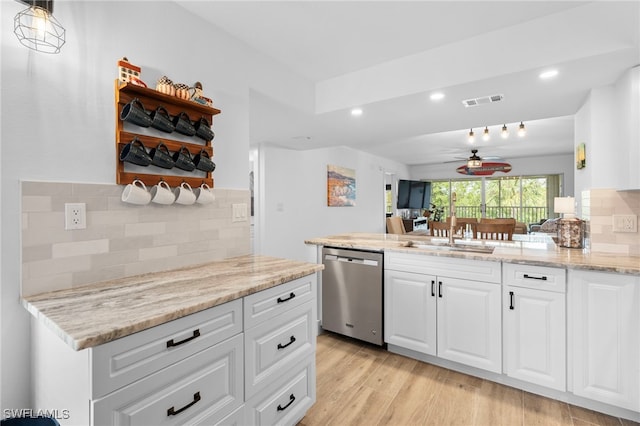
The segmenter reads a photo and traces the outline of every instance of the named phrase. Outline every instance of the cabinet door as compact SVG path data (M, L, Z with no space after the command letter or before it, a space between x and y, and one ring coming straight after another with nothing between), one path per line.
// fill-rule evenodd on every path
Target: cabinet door
M506 374L515 378L562 391L566 391L566 323L565 294L510 286L505 286L503 296L504 365Z
M405 348L431 355L436 355L436 276L388 270L385 273L385 297L384 302L385 306L385 322L384 326L385 342Z
M570 332L573 339L573 391L577 395L637 411L640 407L640 277L628 275L569 270Z
M439 277L437 283L436 290L438 298L437 317L437 340L439 357L482 369L498 373L502 373L501 310L501 285L474 281Z

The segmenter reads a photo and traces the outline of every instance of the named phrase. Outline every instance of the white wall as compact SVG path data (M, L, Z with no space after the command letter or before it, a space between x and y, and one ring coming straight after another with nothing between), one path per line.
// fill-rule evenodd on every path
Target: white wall
M518 158L506 161L512 165L512 171L508 174L497 172L491 177L530 175L553 174L560 174L564 175L565 196L573 195L574 181L574 171L573 154L566 155L546 156L524 158ZM446 164L410 166L410 171L412 179L446 179L477 178L477 177L461 175L454 170L460 165L453 163Z
M598 188L629 189L640 189L640 172L637 166L637 162L640 155L640 67L636 66L626 72L612 85L592 89L588 97L575 116L575 145L586 143L586 167L576 172L575 194L581 194L583 190Z
M259 222L256 229L258 245L257 253L315 262L315 251L304 245L305 239L349 232L385 232L384 188L384 172L395 172L399 178L408 178L407 166L355 150L343 147L305 151L298 151L263 145L259 151L259 167L258 214ZM356 205L352 207L327 207L327 164L356 169Z
M14 1L1 1L1 114L1 219L2 239L0 269L1 273L0 408L29 408L29 316L19 303L21 273L20 266L20 180L101 183L115 183L114 81L117 76L116 61L123 56L142 68L142 79L152 87L159 76L166 75L175 81L187 83L202 82L205 95L212 98L223 113L216 117L214 146L217 168L214 175L217 188L248 188L249 160L249 91L254 87L286 104L309 108L313 103L313 85L208 24L171 2L126 1L56 2L55 15L67 31L67 42L59 55L51 55L34 52L20 45L13 33L12 19L25 5Z

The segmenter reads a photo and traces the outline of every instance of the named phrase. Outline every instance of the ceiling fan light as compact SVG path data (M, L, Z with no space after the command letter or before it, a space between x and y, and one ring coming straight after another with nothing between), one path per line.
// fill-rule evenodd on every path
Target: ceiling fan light
M522 121L519 126L518 132L518 136L520 137L524 137L526 135L526 131L525 126Z
M486 126L483 132L483 139L484 141L488 141L490 138L488 126L487 128Z
M506 124L504 124L501 131L501 137L504 139L508 138L509 134L507 129Z
M467 167L470 168L477 168L482 167L482 161L480 157L476 155L477 151L475 148L473 151L472 149L472 156L468 159L467 163Z

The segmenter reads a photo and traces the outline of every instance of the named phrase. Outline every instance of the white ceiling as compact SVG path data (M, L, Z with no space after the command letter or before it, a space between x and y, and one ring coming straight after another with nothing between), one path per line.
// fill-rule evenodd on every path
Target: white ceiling
M471 147L465 137L471 127L476 133L476 146L481 156L498 156L506 159L538 155L571 153L573 149L573 116L585 100L590 89L613 83L625 70L640 63L640 2L511 1L192 1L177 0L180 5L279 62L316 85L316 111L301 111L255 91L251 98L251 144L270 143L295 149L310 149L333 146L347 146L408 164L440 163L470 156ZM504 101L466 109L460 102L464 99L503 93ZM539 80L538 73L547 68L559 69L558 77L549 81ZM527 136L518 139L515 134L520 120L527 126ZM429 94L436 90L443 92L446 98L437 102L430 101ZM512 133L506 141L497 134L504 123ZM479 136L486 125L493 137L486 143ZM359 118L349 113L352 106L360 106L364 112Z

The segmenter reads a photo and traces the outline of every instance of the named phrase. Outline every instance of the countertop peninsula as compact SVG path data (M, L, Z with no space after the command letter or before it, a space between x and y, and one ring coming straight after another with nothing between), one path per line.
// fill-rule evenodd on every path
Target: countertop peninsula
M640 257L603 253L594 253L586 249L571 249L557 246L549 236L543 235L525 235L518 237L521 241L462 240L457 238L456 243L481 247L493 247L493 253L486 253L442 250L442 245L448 243L446 239L427 236L419 234L346 233L338 235L309 239L305 241L306 244L375 251L390 251L410 253L421 253L426 255L464 258L546 266L619 273L634 275L640 275ZM423 247L414 247L415 243L433 244L433 248Z
M322 269L323 265L272 257L247 255L163 272L151 273L24 297L22 301L24 307L37 319L46 325L75 350L93 347L167 322L194 313L312 274Z

